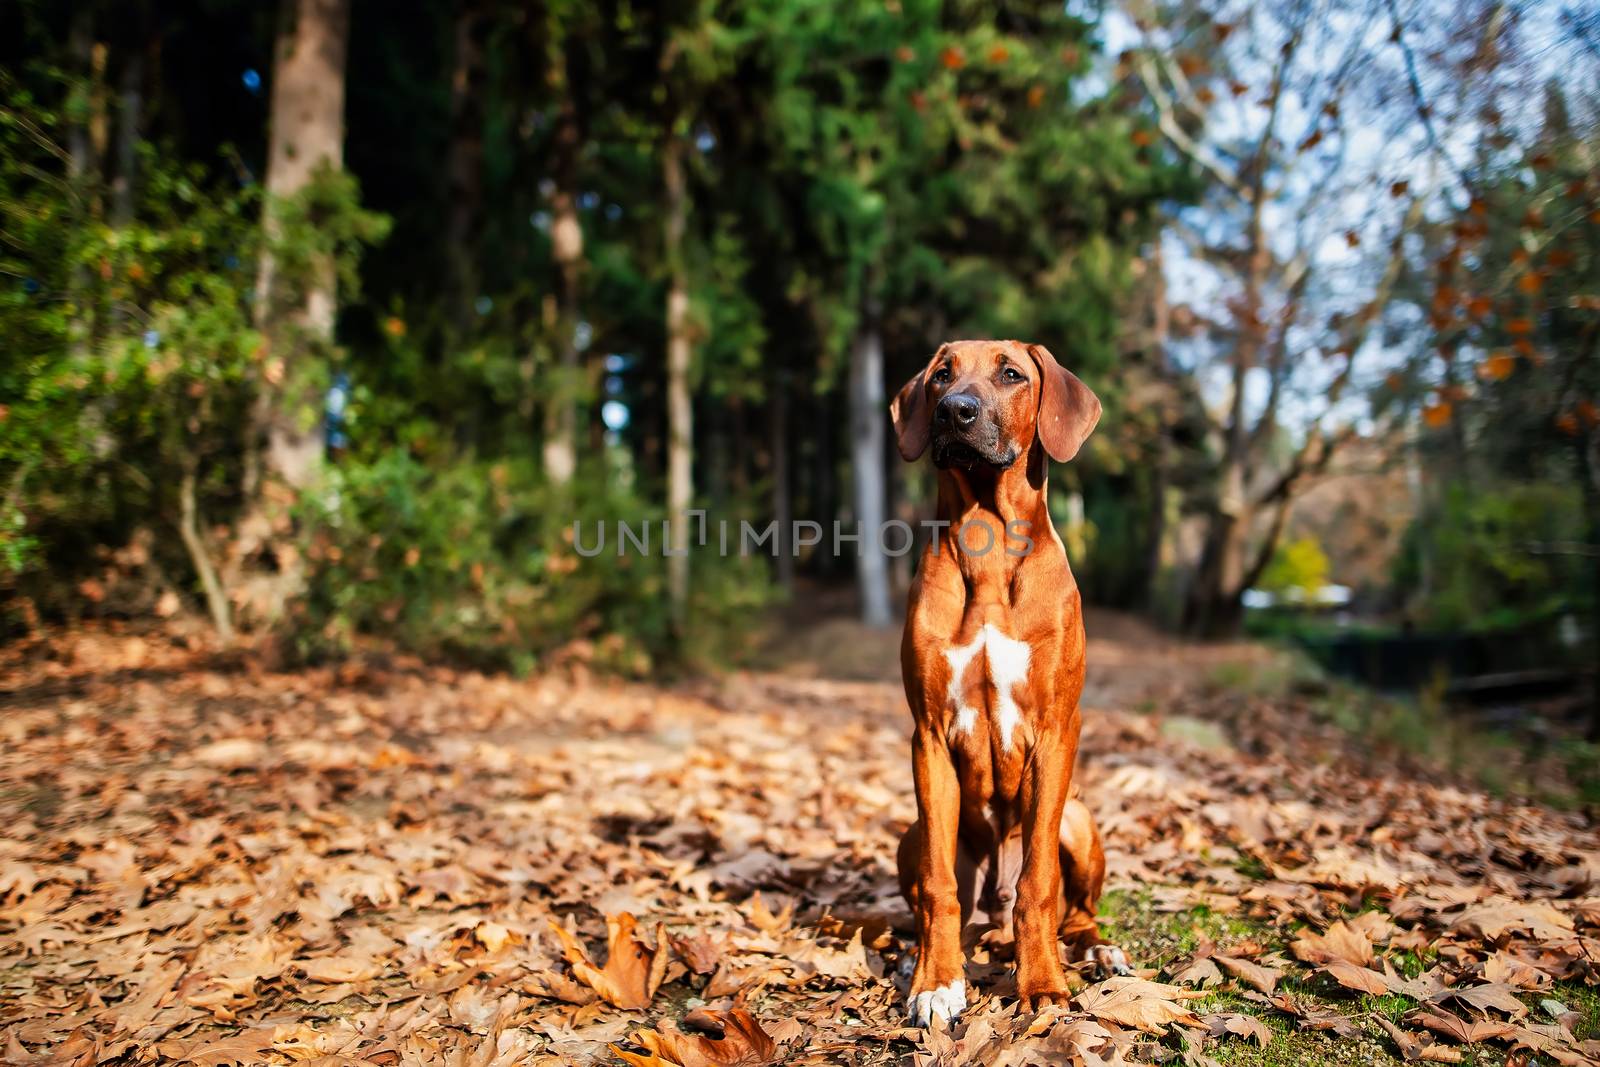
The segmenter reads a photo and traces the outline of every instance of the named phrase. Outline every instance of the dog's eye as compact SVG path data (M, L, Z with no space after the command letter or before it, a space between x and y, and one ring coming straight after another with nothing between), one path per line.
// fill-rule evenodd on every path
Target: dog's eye
M950 369L946 366L942 366L933 373L932 380L935 384L944 384L950 380Z
M1025 380L1025 376L1014 367L1010 366L1006 366L1001 373L1002 380L1008 383L1017 383Z

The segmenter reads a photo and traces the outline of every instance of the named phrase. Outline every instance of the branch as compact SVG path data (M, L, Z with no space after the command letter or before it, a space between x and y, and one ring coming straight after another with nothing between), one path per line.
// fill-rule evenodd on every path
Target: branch
M1250 202L1250 193L1234 173L1228 170L1210 148L1192 138L1182 127L1176 116L1172 98L1160 84L1160 77L1147 53L1137 54L1136 65L1139 77L1157 107L1159 128L1179 150L1205 169L1225 187L1246 203Z
M199 530L196 500L196 478L193 460L186 462L179 489L180 511L179 532L200 580L215 627L224 644L231 644L234 639L229 604Z
M1414 53L1405 39L1404 28L1396 0L1386 0L1394 27L1390 38L1401 51L1404 61L1408 83L1416 110L1424 129L1429 146L1436 155L1456 177L1463 189L1471 191L1472 183L1466 174L1458 169L1454 161L1443 149L1432 120L1430 107L1425 98ZM1451 211L1459 211L1458 207L1452 202Z
M1289 322L1280 325L1277 343L1268 357L1269 393L1261 414L1249 437L1249 447L1252 451L1257 448L1276 422L1276 411L1288 373ZM1288 286L1288 303L1291 307L1302 298L1310 280L1309 259L1303 255L1297 255L1287 268Z

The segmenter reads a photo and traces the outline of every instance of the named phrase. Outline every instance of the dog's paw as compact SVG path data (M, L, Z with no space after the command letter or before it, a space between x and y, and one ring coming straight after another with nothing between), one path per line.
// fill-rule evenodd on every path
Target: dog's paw
M1094 964L1102 976L1127 976L1133 973L1125 953L1117 946L1105 944L1099 944L1088 947L1084 954L1084 962Z
M1071 1002L1071 992L1064 987L1059 989L1039 989L1030 994L1019 994L1020 1009L1024 1014L1042 1011L1053 1005L1066 1006Z
M938 1018L948 1025L953 1024L967 1005L964 979L959 978L934 990L911 995L907 1001L906 1008L909 1021L914 1025L925 1028L931 1026L933 1018Z

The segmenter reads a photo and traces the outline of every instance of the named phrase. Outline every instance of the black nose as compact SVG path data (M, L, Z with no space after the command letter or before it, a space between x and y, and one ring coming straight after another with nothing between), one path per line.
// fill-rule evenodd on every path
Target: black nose
M976 421L980 408L979 400L974 396L963 394L950 394L941 399L935 409L935 421L942 426L953 426L959 428L969 427Z

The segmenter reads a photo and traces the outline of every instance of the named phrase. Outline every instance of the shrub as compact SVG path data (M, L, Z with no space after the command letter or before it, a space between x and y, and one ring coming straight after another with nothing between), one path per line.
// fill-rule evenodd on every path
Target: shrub
M665 560L659 553L661 511L597 475L582 494L552 490L529 461L457 461L432 467L403 449L390 449L367 461L346 461L333 469L328 490L306 518L317 533L308 547L312 583L290 629L302 654L319 656L346 651L358 634L381 635L420 653L517 670L571 661L634 676L653 671L671 651L674 663L698 664L748 651L748 616L772 596L762 561L697 552L693 599L687 633L674 636L667 602ZM618 555L613 535L599 555L581 557L572 545L574 522L581 522L587 546L603 521L611 535L619 518L632 524L651 523L653 553Z

